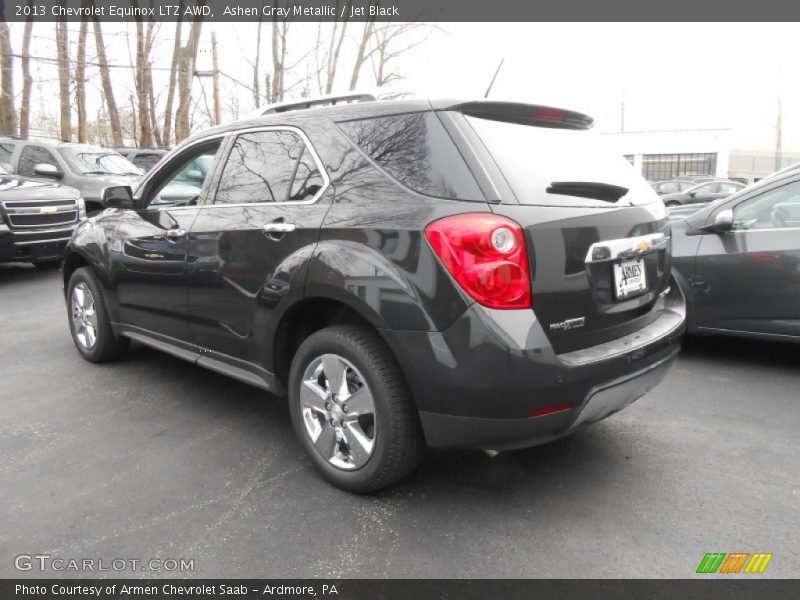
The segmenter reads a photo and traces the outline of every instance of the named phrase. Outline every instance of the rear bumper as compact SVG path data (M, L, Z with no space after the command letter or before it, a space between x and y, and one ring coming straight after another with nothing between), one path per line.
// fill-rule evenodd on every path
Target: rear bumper
M415 397L427 443L435 447L464 446L503 449L536 445L560 437L622 409L643 395L662 380L677 356L685 326L685 303L679 288L674 283L668 295L659 299L654 310L660 311L660 317L643 329L612 342L560 355L554 353L533 311L495 311L474 305L452 326L444 332L383 332L396 354L406 374ZM555 408L559 410L540 416L533 415Z

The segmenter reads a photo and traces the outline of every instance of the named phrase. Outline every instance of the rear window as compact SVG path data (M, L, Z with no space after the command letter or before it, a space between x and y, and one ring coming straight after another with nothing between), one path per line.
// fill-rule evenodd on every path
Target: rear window
M484 200L473 176L436 115L432 111L342 122L337 124L347 136L392 177L415 192L430 196L466 200Z
M613 206L615 202L596 198L558 193L548 193L547 189L557 184L577 183L591 194L592 184L627 188L628 192L618 200L620 204L644 204L656 201L657 195L625 158L608 147L600 135L589 131L539 127L465 116L497 163L521 204L560 206Z

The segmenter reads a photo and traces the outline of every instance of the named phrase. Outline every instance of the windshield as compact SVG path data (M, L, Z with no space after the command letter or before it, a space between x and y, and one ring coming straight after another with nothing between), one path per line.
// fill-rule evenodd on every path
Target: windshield
M115 152L99 148L70 148L63 151L68 161L75 170L82 174L142 175L142 171L121 155Z

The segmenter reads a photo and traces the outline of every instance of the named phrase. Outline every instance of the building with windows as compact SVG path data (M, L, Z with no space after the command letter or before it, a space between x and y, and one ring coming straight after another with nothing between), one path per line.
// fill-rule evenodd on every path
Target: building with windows
M781 168L800 162L800 152L782 152L778 160L774 150L737 149L734 132L728 129L696 129L689 130L612 132L602 134L613 148L628 159L648 181L668 180L681 175L711 175L752 184Z
M603 134L614 149L625 156L648 181L668 180L681 175L711 175L721 177L728 177L731 137L731 131L727 129L704 129L699 130L645 131L619 132Z

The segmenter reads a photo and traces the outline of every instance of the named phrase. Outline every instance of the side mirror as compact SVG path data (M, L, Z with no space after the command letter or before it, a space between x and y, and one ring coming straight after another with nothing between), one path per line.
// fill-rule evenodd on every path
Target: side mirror
M696 192L692 191L694 192L689 192L690 197L695 198L696 194Z
M203 184L205 177L201 171L197 170L191 170L186 173L187 179L193 182Z
M57 179L61 179L63 176L63 172L53 165L45 163L41 163L34 166L34 173L42 177L52 178Z
M132 188L129 186L113 186L104 189L101 202L103 206L110 208L116 208L129 209L134 207L134 201L132 193Z
M707 225L700 229L704 231L719 233L723 233L730 232L733 227L733 209L726 209L716 214L713 223Z

